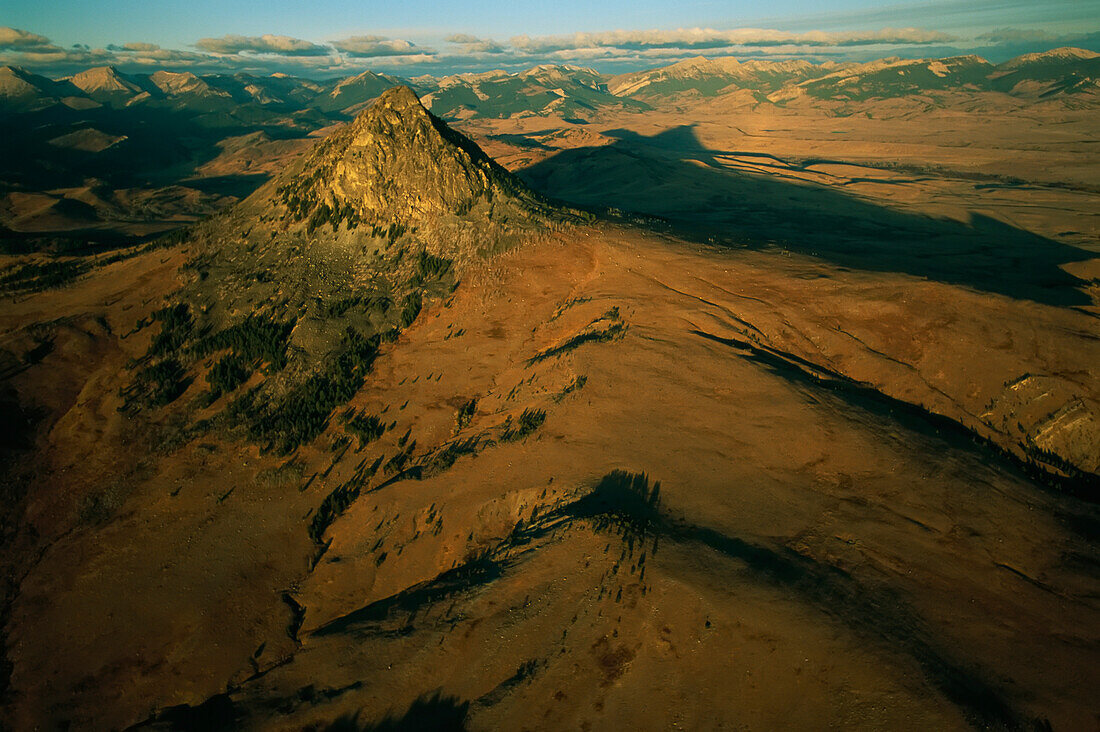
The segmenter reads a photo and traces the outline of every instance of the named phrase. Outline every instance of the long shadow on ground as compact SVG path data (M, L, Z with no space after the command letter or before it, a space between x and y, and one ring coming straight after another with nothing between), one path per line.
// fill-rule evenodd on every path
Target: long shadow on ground
M314 633L318 636L341 634L369 636L394 632L387 625L399 625L404 633L411 632L419 614L445 601L484 588L537 551L539 541L576 521L587 521L595 530L617 535L623 544L623 558L655 553L659 544L671 543L691 552L710 551L739 561L747 579L782 590L851 629L854 633L914 660L922 670L926 681L953 702L975 726L1022 730L1032 724L980 670L957 658L935 638L935 633L901 595L889 587L867 585L842 569L818 562L783 545L770 545L722 533L709 527L692 524L661 510L659 484L651 485L646 475L615 471L603 477L591 492L518 525L511 535L484 554L423 583L335 619ZM451 624L454 619L444 614L441 624Z
M1096 255L974 213L969 223L915 214L873 204L834 188L793 179L799 167L770 156L707 149L699 140L693 127L685 124L648 138L623 129L605 133L618 138L614 144L565 150L518 173L537 191L573 204L598 209L609 208L661 217L675 225L681 235L708 238L714 235L749 246L776 245L855 269L901 273L1058 306L1090 306L1091 298L1078 288L1084 283L1059 268L1064 264L1090 259ZM729 170L715 157L723 155L758 158L770 172L750 173Z
M340 717L327 728L325 732L418 732L431 730L433 732L461 732L466 729L466 719L470 703L453 696L449 696L437 691L430 695L425 695L415 701L403 715L397 716L391 713L381 720L374 722L362 722L359 714Z

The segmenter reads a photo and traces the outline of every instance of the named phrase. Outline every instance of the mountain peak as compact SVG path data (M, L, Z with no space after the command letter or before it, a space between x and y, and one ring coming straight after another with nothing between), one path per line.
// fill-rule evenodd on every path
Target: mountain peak
M0 68L0 99L17 98L21 97L28 98L38 96L39 90L28 79L29 74L19 67L4 66Z
M68 81L57 81L32 73L21 66L0 66L0 105L7 110L29 111L47 107L64 98L80 94L82 91ZM97 105L89 100L92 107Z
M396 85L398 81L393 77L366 70L360 74L342 79L332 86L320 108L326 111L342 111L346 113L356 112L362 109L363 105L373 100L386 90Z
M384 78L383 75L378 74L370 70L366 70L358 74L344 78L337 82L334 88L334 92L344 87L351 86L367 81L372 81Z
M98 93L115 93L136 94L142 91L138 85L124 76L113 66L102 66L88 69L72 76L68 80L76 87L89 94Z
M190 72L172 72L165 70L159 70L150 75L149 80L159 90L167 94L189 94L228 97L228 93L212 89L206 81Z
M7 79L15 79L24 80L30 75L24 68L17 66L5 65L0 67L0 78Z
M400 114L406 114L411 113L427 117L428 111L422 104L416 93L409 87L405 85L390 87L380 95L373 106L359 116L361 118L368 117L372 114L378 114L384 109L388 109Z
M423 144L431 146L443 143L446 136L443 132L443 127L454 135L461 136L447 128L444 123L433 117L410 87L402 85L388 88L356 116L346 132L351 136L349 144L355 147L405 147L406 143ZM404 151L412 156L416 153L415 147ZM478 148L477 153L485 157ZM470 145L474 144L462 137Z
M291 221L303 221L310 230L323 225L365 227L367 232L392 227L429 231L466 222L462 225L496 223L522 228L545 220L553 211L509 172L491 160L476 144L431 114L409 86L396 86L386 90L352 122L320 143L301 165L289 171L276 183L277 205L284 205Z
M718 57L710 58L702 56L698 56L689 58L672 65L670 68L685 69L704 69L712 71L726 71L738 69L743 65L736 57L732 56Z
M1025 54L1001 64L1001 68L1006 69L1016 68L1033 64L1042 64L1056 62L1088 61L1093 59L1100 58L1100 54L1085 49L1074 47L1061 47L1042 52Z

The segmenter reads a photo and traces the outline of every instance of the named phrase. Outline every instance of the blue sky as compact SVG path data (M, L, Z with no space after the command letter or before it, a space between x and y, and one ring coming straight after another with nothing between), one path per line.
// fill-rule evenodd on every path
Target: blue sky
M247 35L280 34L315 40L357 33L429 36L463 32L484 36L547 35L586 31L665 29L699 26L744 25L760 17L761 3L697 0L693 2L603 0L560 0L541 2L518 0L472 0L450 3L426 0L378 1L332 0L314 3L285 0L116 0L112 2L91 2L87 0L3 0L3 23L50 36L63 43L86 43L100 46L128 41L160 41L163 46L185 47L198 38L229 33ZM768 16L797 18L823 6L803 0L776 0L768 4ZM829 4L830 10L848 11L875 6L865 0L840 0Z
M860 0L770 0L766 3L737 0L545 0L467 0L463 2L330 0L318 3L284 0L0 0L0 63L18 63L44 72L111 63L130 69L165 68L280 70L323 77L365 68L407 74L525 67L539 63L578 63L609 71L657 66L697 54L849 60L863 60L889 55L916 57L976 52L996 61L1019 53L1066 45L1100 48L1100 0L923 0L895 3Z

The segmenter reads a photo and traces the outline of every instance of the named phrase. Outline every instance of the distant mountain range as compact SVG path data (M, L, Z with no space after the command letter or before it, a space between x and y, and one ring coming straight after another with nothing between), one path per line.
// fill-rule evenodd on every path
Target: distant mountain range
M642 110L648 106L634 99L617 97L608 90L605 78L594 70L570 66L539 66L515 75L502 71L441 77L422 76L411 80L367 71L352 77L321 82L279 74L263 77L246 74L197 76L188 72L177 73L161 70L150 74L130 75L110 66L93 68L55 81L18 67L0 67L0 113L40 112L60 105L78 111L105 107L118 110L136 108L184 111L200 115L239 114L246 110L262 118L287 112L312 110L345 118L352 116L387 89L404 84L417 90L433 113L457 117L472 116L503 117L519 114L543 114L582 115L609 106Z
M618 96L653 100L684 95L703 96L714 96L746 88L758 92L772 92L789 85L819 77L848 66L830 62L815 64L802 60L770 62L753 60L742 62L733 57L713 58L696 57L654 70L623 74L610 78L608 85L609 90Z
M7 113L40 111L59 104L80 111L103 106L118 109L140 106L208 114L239 114L243 108L270 113L311 110L348 117L386 89L403 84L415 89L432 113L451 118L557 114L581 117L608 106L640 110L684 97L713 97L748 90L760 101L779 103L801 96L848 101L905 96L940 91L996 92L1036 100L1062 94L1095 95L1100 91L1100 54L1076 48L1062 48L1043 53L1024 55L996 66L976 56L913 60L890 58L861 64L828 62L817 64L802 60L770 61L697 57L652 70L607 76L585 67L542 65L517 74L501 71L408 79L367 71L349 78L317 81L280 74L257 76L245 73L203 75L162 70L149 74L125 74L113 67L95 67L56 81L17 67L0 67L0 110Z
M518 74L496 71L477 74L464 74L439 78L419 77L410 81L422 93L425 104L434 114L452 117L500 117L557 114L567 118L583 118L600 107L616 107L638 110L647 109L649 105L636 99L617 96L609 90L606 77L591 69L573 66L540 65Z
M890 58L861 64L847 63L810 64L804 61L766 62L756 61L740 62L733 58L691 59L663 68L613 77L607 86L612 93L653 103L695 97L714 97L747 91L758 101L779 104L806 97L816 100L846 102L896 98L940 92L1001 93L1024 100L1046 99L1059 95L1076 95L1075 101L1095 101L1100 89L1100 54L1076 48L1062 48L1039 54L1028 54L996 66L977 56L913 60Z

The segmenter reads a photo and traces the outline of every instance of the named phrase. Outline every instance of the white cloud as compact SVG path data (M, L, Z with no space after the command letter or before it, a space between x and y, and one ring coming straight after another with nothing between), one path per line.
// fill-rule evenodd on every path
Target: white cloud
M1065 44L1095 41L1100 34L1096 32L1063 34L1058 35L1039 29L997 28L977 36L975 40L991 43L1003 43L1007 44L1024 43L1058 43Z
M450 43L460 46L461 50L460 52L464 54L500 54L505 53L505 48L500 44L490 39L482 39L472 35L459 33L448 36L445 40Z
M56 49L52 44L49 39L41 35L10 27L0 26L0 50L16 50L26 52L33 52L37 49L49 48Z
M155 52L163 49L158 45L150 43L133 42L120 45L111 44L107 46L107 50L128 53L142 53Z
M510 42L515 49L531 54L594 48L616 48L634 50L653 48L675 48L687 50L703 50L735 46L750 47L765 47L785 45L794 45L818 47L844 47L868 45L921 45L953 41L955 37L936 31L909 28L868 31L833 32L814 31L797 33L768 29L751 29L718 30L707 28L636 31L614 31L595 33L579 33L563 36L530 37L525 35L512 38Z
M196 41L195 46L203 51L224 55L237 55L245 53L258 54L267 54L296 57L329 55L330 51L327 47L303 40L281 35L265 34L261 36L226 35L220 38L204 38Z
M430 56L435 55L436 51L429 48L422 48L411 42L399 39L390 39L382 36L362 35L333 41L331 45L338 51L356 58L396 57L403 56Z
M970 39L958 39L938 31L918 28L888 28L866 31L787 31L753 28L724 30L709 28L637 31L624 30L539 37L517 36L504 43L466 33L446 35L440 51L404 39L375 35L358 35L327 42L315 42L282 35L239 36L235 35L200 39L190 51L166 49L153 43L131 42L96 50L80 44L62 49L40 34L0 26L0 63L19 64L61 74L109 63L134 70L187 69L200 73L210 71L287 72L313 76L357 73L364 69L388 70L397 74L477 72L492 68L518 70L542 63L597 64L602 72L634 70L670 63L696 55L781 58L869 60L888 55L954 55L968 51L999 53L1004 57L1060 45L1079 45L1100 50L1100 37L1086 27L1077 35L1056 35L1035 29L995 28Z

